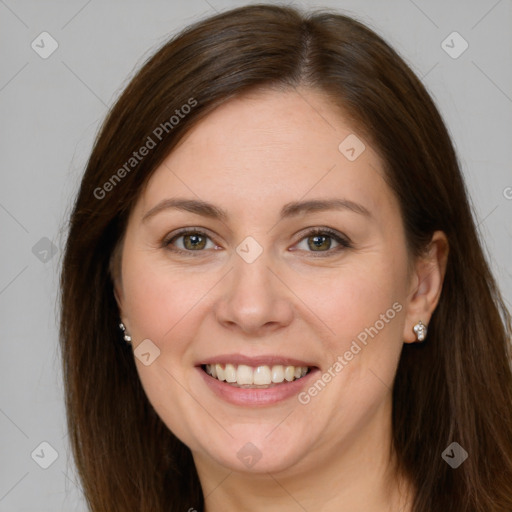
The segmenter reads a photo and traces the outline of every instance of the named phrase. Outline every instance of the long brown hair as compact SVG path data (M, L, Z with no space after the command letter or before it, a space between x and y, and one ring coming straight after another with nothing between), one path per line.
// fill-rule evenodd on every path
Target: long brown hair
M450 249L442 295L430 323L428 339L424 344L404 345L393 389L393 444L400 466L416 487L413 512L452 511L510 512L512 508L512 385L510 341L511 320L484 256L454 149L442 118L422 84L395 51L371 30L348 16L326 12L306 14L289 7L254 5L228 11L192 25L168 42L144 64L112 108L97 137L72 211L61 279L61 337L67 417L71 445L87 503L93 512L203 510L204 500L190 450L173 435L157 415L142 389L130 348L122 341L110 263L124 232L130 211L150 176L186 132L215 107L237 94L259 87L294 88L301 84L319 90L339 104L381 157L389 184L399 200L411 258L419 255L435 230L445 231ZM470 455L461 466L453 470L440 455L455 440ZM150 138L156 143L142 159L129 160ZM176 121L176 110L187 113Z

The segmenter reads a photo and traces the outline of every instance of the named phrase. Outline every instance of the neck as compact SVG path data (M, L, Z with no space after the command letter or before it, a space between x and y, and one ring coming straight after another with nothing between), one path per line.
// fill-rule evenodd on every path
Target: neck
M265 510L284 512L295 512L299 510L321 510L325 512L387 512L395 511L409 512L412 498L411 487L406 480L397 476L396 459L391 450L391 421L388 413L389 422L376 422L336 445L331 444L330 449L314 453L308 453L300 463L280 472L237 472L223 468L208 458L195 453L194 457L205 499L205 512L231 512L243 510L249 512Z

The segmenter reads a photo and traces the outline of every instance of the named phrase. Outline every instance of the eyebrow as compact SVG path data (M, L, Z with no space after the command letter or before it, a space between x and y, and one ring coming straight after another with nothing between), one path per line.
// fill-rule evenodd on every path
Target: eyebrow
M368 217L372 217L370 211L361 204L345 199L326 199L322 200L314 200L291 202L286 204L282 207L280 216L282 220L303 214L331 210L347 210ZM157 214L165 210L174 209L190 212L195 214L214 219L223 221L227 221L229 216L226 211L210 203L201 200L197 200L176 198L169 198L161 201L147 212L142 218L142 222L145 222Z

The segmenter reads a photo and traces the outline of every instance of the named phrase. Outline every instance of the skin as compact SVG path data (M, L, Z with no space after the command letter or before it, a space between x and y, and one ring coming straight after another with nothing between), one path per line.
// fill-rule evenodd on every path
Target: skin
M381 161L368 142L362 154L352 163L337 149L341 141L355 132L329 100L318 91L303 89L286 91L260 90L226 102L194 127L154 173L131 213L122 248L121 277L116 283L116 297L134 347L149 338L161 353L148 367L135 358L140 379L150 402L169 429L191 449L204 492L207 511L306 510L361 512L409 510L412 489L406 479L397 476L391 446L391 389L403 343L416 342L412 327L420 319L427 325L438 301L446 264L447 243L443 233L436 232L425 258L412 260L407 252L402 220L395 196L384 181ZM232 352L250 356L275 354L312 362L325 373L363 330L375 324L397 302L402 308L306 406L294 397L266 407L234 406L217 397L204 383L195 365L201 360ZM279 220L280 208L292 201L329 198L345 199L360 204L370 212L368 216L345 209L313 212ZM227 211L228 218L223 221L176 209L165 209L143 221L143 217L162 200L177 197L207 201ZM167 247L161 242L183 227L200 228L210 237L200 250L184 246L183 236ZM329 237L319 250L308 246L308 228L328 227L349 238L352 246L346 249ZM247 263L235 250L248 235L254 238L264 251L253 263ZM237 458L238 451L249 441L261 452L261 459L249 469ZM172 247L189 252L183 255L172 252Z

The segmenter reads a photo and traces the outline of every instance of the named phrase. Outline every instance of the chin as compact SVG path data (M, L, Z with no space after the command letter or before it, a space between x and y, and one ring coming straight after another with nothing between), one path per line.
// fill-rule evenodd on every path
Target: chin
M221 444L218 439L207 443L203 441L200 450L219 465L231 471L244 473L259 474L284 472L297 465L308 453L308 446L305 445L303 436L298 432L292 436L290 432L281 432L275 436L277 430L272 434L268 435L272 429L265 425L258 428L252 424L249 429L242 425L236 431L232 438L226 439L226 442Z

